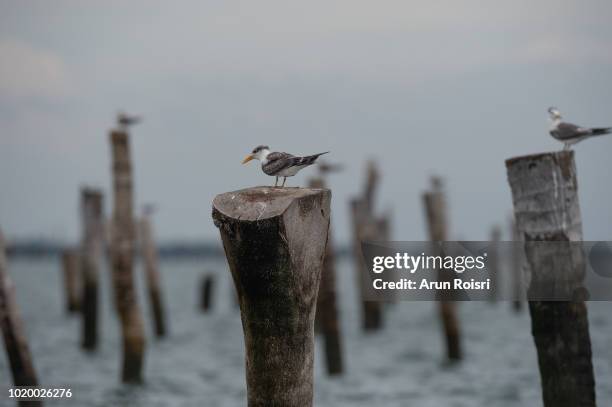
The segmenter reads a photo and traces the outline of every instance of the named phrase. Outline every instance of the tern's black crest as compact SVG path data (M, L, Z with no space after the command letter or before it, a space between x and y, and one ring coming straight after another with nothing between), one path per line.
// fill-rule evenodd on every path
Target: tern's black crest
M255 154L260 151L265 149L269 150L269 147L265 145L259 145L253 149L252 153Z

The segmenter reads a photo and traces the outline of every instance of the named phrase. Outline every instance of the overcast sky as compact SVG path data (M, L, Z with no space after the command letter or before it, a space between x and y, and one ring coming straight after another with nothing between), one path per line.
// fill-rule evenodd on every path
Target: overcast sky
M350 235L347 200L361 189L366 158L377 158L383 175L379 199L381 209L391 208L394 214L394 237L398 240L416 240L426 237L420 196L431 173L446 176L453 237L485 240L493 223L506 223L512 206L503 160L512 156L561 149L548 134L547 107L557 105L568 120L587 125L612 125L612 3L608 1L521 0L367 1L350 0L272 1L8 1L0 0L0 225L9 239L40 236L74 240L78 237L78 187L83 184L99 186L110 194L110 159L107 133L119 108L145 116L145 122L133 130L132 139L137 206L152 201L160 208L155 219L159 239L218 239L210 215L214 194L275 181L261 173L256 163L240 166L242 157L258 144L268 144L274 149L301 155L330 150L329 160L346 164L345 172L331 176L335 236L342 241ZM612 137L591 140L576 147L580 195L586 239L612 239ZM304 185L314 172L311 168L288 180L288 185Z

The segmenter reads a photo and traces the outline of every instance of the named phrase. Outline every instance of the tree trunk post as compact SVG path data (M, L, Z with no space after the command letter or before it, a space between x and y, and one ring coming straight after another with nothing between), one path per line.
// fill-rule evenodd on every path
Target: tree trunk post
M374 241L386 242L392 240L392 212L388 210L376 219L376 229ZM397 303L397 293L389 291L385 294L388 299L389 300L385 303L387 306L392 305ZM398 282L401 278L401 274L397 273L388 277L389 281L394 281Z
M374 211L374 199L377 188L379 183L380 175L377 167L375 162L371 160L367 164L366 177L366 181L364 186L363 195L365 210L368 214L373 215Z
M101 191L89 188L81 188L81 203L82 233L80 262L82 279L81 311L82 315L82 348L91 352L96 349L98 341L98 300L99 296L98 279L98 269L103 247L103 206L103 196Z
M203 276L200 287L201 288L200 293L200 309L204 312L208 312L212 307L212 300L214 288L214 277L208 274Z
M366 332L370 332L378 330L383 327L383 317L381 303L376 301L366 301L364 294L367 274L362 249L362 241L377 240L377 236L378 228L376 223L371 217L367 211L367 205L363 199L356 198L350 201L353 224L353 255L362 311L362 329Z
M336 297L336 276L334 251L331 230L331 226L328 235L326 250L318 296L316 314L316 319L324 338L326 367L329 375L338 375L343 373L343 364L342 355L341 336ZM326 188L324 180L320 178L311 179L310 188L322 189Z
M166 336L167 329L164 308L162 298L162 293L158 263L158 254L155 244L151 219L151 214L149 210L145 210L140 221L141 252L150 305L153 318L153 326L155 334L159 338Z
M489 292L489 301L495 303L497 302L500 288L500 243L502 236L502 232L499 226L496 225L492 227L490 235L490 244L488 250L488 262L487 260L488 269L491 281L491 286L492 288Z
M532 332L537 351L545 407L595 407L595 385L586 304L583 300L570 301L529 301L529 307L532 323ZM565 242L582 242L582 227L577 188L576 169L572 150L513 158L506 161L507 172L512 195L517 229L526 242L552 241ZM562 281L564 290L570 293L575 284L580 284L584 276L586 264L585 252L572 250L571 256L561 249L554 254L526 251L526 263L531 276L529 291L546 281L550 282L553 275L558 277L553 281ZM553 258L569 258L567 261L556 261L554 270L551 266Z
M0 230L0 326L2 330L7 357L10 365L13 378L13 382L15 386L36 386L38 383L29 348L16 301L15 294L15 287L8 273L4 238ZM41 406L43 402L37 401L21 401L18 405Z
M512 237L513 245L510 262L511 269L510 273L512 284L513 297L512 308L516 313L520 313L523 308L524 293L523 280L524 252L518 243L523 240L520 235L517 229L514 217L511 217L510 222L510 229Z
M369 281L361 246L363 241L373 241L380 240L381 234L385 232L383 229L388 227L384 222L376 218L374 211L375 195L379 184L380 176L376 163L372 160L367 162L366 177L361 197L352 200L350 204L353 222L353 253L358 282L358 286L361 294L362 320L362 327L364 331L369 332L380 330L383 326L383 312L382 303L374 301L366 301L364 293L366 285Z
M81 287L81 282L79 261L79 252L75 249L67 249L62 252L62 266L63 272L64 290L66 302L66 313L74 313L80 310L81 294L79 287Z
M443 242L447 240L448 229L447 220L447 210L445 198L441 180L433 177L430 191L425 193L423 196L430 241L435 242ZM455 302L441 299L438 302L440 315L445 337L447 354L448 361L459 361L462 357L459 322ZM442 270L438 270L438 280L446 280L448 273Z
M120 321L122 334L123 348L122 379L123 383L141 383L145 348L145 340L143 319L137 301L133 271L134 235L132 173L129 150L129 142L128 133L121 131L112 131L110 135L113 161L114 201L111 250L111 259L115 297L115 304Z
M387 241L391 239L391 217L390 213L385 213L377 219L377 230L378 240L383 241Z
M246 350L246 376L249 406L312 407L313 397L314 324L316 303L329 229L331 192L326 190L256 187L217 195L213 202L213 219L220 232L226 255L239 298Z

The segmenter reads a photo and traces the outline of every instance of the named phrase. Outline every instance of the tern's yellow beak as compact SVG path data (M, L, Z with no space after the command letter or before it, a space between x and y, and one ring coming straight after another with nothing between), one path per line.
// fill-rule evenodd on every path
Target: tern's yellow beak
M245 164L254 159L254 156L251 154L250 154L246 156L242 162L242 164Z

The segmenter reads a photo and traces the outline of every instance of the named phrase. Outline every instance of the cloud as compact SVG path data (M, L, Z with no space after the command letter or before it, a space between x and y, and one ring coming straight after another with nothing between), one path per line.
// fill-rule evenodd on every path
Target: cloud
M94 17L102 11L88 9L88 18L78 20L92 32L79 58L86 68L78 72L89 72L77 83L97 85L100 79L132 88L136 77L149 82L237 81L278 82L308 79L325 79L410 85L472 73L509 64L540 63L548 49L525 49L533 37L560 27L569 36L590 19L580 17L578 2L565 0L544 0L537 2L521 0L493 4L488 0L384 1L375 4L367 0L319 0L303 3L262 0L258 2L233 1L221 2L194 2L182 7L164 6L143 8L134 2L121 8L121 14L112 15L113 31L105 30L111 20Z
M0 96L15 98L50 98L63 97L71 93L72 87L66 67L62 59L52 52L34 47L26 43L12 40L0 39Z

